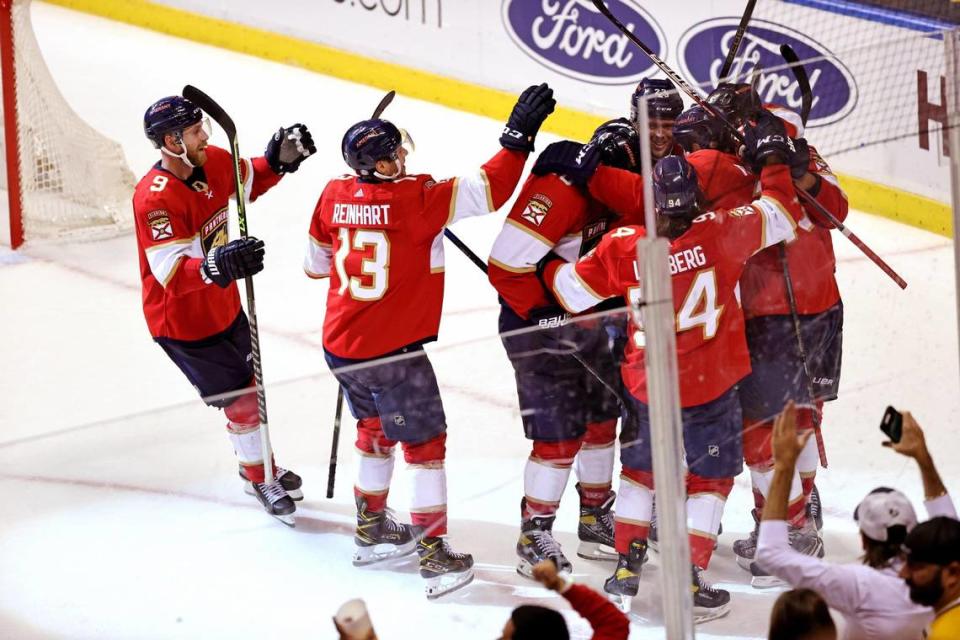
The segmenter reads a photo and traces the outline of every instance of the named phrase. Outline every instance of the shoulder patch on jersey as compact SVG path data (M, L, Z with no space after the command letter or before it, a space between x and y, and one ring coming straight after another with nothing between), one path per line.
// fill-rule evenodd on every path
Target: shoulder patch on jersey
M163 209L159 209L146 213L147 223L151 229L152 239L156 241L167 239L173 237L172 223L171 223L168 211Z
M755 215L757 212L753 206L749 205L738 207L727 211L727 215L734 217L740 217L740 218L751 215Z
M540 226L553 204L551 199L545 195L537 193L531 196L521 215L522 218L538 226Z

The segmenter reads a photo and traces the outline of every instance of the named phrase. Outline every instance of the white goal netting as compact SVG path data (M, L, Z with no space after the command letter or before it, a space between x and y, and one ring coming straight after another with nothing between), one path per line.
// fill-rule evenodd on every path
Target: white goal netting
M45 64L32 28L30 13L31 0L15 0L9 10L13 34L14 84L16 95L17 144L19 159L21 218L24 238L28 240L61 237L104 237L133 227L130 202L135 181L119 145L91 128L73 111L59 91ZM0 136L4 166L0 174L0 189L9 190L6 156L7 136ZM3 42L2 55L10 55L11 42ZM14 122L8 114L4 114L3 123Z

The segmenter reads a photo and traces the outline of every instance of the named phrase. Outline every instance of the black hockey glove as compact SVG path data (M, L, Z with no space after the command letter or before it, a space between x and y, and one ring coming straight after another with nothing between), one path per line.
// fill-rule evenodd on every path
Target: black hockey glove
M757 172L765 166L768 158L773 158L772 163L787 163L792 157L795 150L792 140L788 137L783 121L768 111L764 110L758 115L756 124L747 127L744 135L745 157Z
M545 175L549 173L554 173L567 177L570 182L577 185L585 185L594 174L601 160L602 138L598 140L592 140L584 145L571 141L561 141L550 144L538 157L531 172L537 175Z
M311 134L305 125L298 123L288 127L279 129L273 136L268 144L264 155L269 165L274 172L279 175L296 172L303 161L311 155L316 153L316 148Z
M556 355L571 354L578 351L578 327L572 316L557 304L531 309L530 318L537 331L543 351Z
M241 239L235 240L223 246L215 247L210 250L201 266L201 274L209 281L223 288L227 287L232 281L259 273L264 268L264 242L254 237L248 237Z
M521 93L504 128L500 138L501 145L508 149L530 152L534 150L534 140L541 125L548 115L553 112L556 105L553 95L553 90L545 83L529 87Z
M808 172L810 161L810 154L808 144L805 138L798 138L793 140L794 150L789 160L791 176L794 180L798 180L804 177Z

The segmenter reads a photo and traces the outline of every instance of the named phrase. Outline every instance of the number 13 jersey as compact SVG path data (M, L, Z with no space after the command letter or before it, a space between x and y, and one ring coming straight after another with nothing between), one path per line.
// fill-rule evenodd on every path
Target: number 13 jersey
M436 340L441 315L444 279L443 229L458 219L493 212L508 200L520 179L527 153L502 149L474 175L438 181L427 175L411 175L387 182L371 181L348 175L330 181L321 195L312 218L304 269L311 278L330 277L323 333L323 347L334 356L350 359L369 359L397 351L405 346Z

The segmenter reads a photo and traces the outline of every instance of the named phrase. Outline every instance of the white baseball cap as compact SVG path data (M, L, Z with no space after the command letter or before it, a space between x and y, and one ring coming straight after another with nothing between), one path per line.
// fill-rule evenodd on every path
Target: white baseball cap
M880 487L870 492L859 504L854 513L854 519L858 522L860 531L870 539L880 542L893 542L900 543L906 535L917 523L917 518L913 506L907 497L897 490L885 487ZM892 527L903 527L902 532L898 534L901 540L890 540Z

